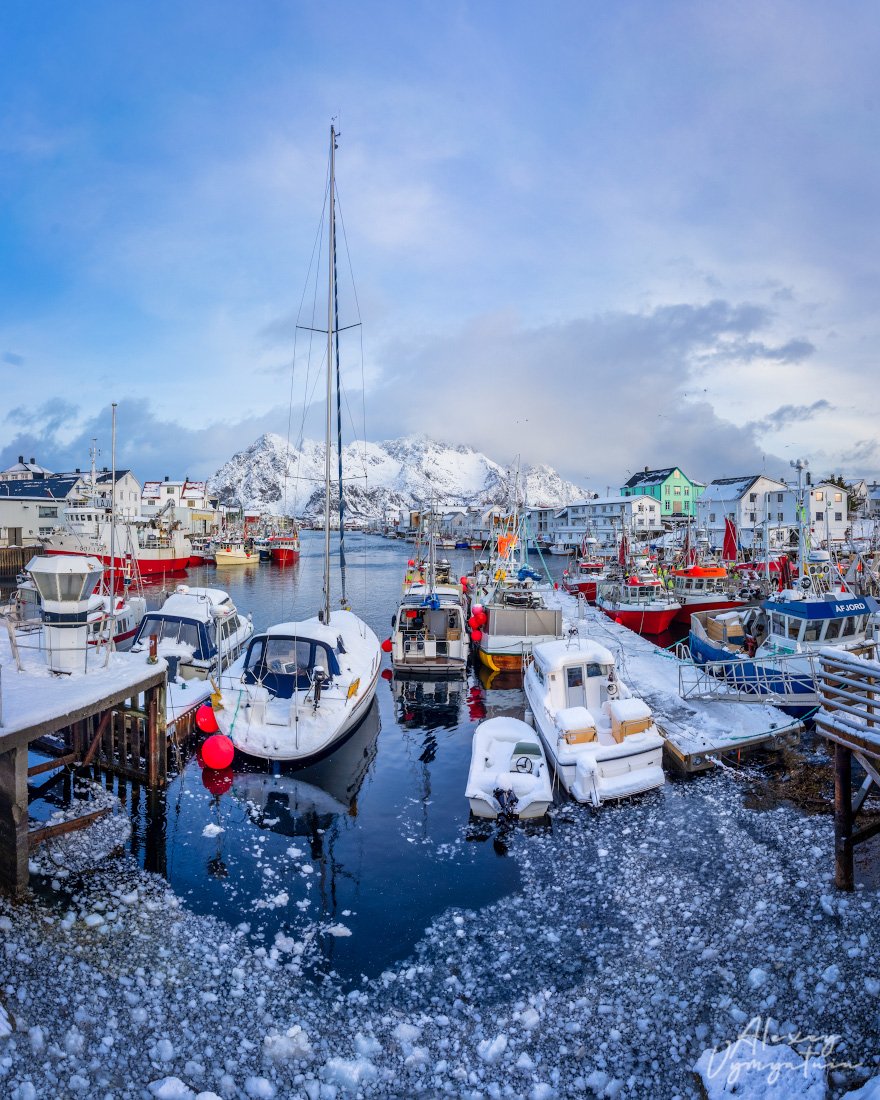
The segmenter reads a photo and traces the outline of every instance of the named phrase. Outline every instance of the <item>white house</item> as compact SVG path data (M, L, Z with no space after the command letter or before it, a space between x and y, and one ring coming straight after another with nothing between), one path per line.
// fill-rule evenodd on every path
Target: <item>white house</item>
M164 481L145 481L140 500L141 514L150 517L160 515L179 522L185 531L200 534L207 533L220 526L221 516L217 499L209 496L205 482L186 479L177 482L165 477Z
M636 539L650 538L663 532L662 503L648 495L635 495L598 497L587 502L586 519L589 531L602 545L614 545L623 527Z
M697 501L697 526L705 531L712 547L718 549L722 548L726 519L734 520L740 543L749 548L763 543L764 526L769 526L771 546L788 546L788 532L784 530L786 494L788 490L784 482L761 474L715 479L707 486Z
M0 546L35 546L63 522L64 507L80 493L81 476L77 474L0 481Z

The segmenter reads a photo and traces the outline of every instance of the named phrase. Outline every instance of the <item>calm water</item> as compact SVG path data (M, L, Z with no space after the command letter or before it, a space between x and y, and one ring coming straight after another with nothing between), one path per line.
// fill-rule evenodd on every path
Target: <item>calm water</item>
M407 956L433 916L450 905L476 909L517 888L518 872L495 825L471 823L464 793L474 726L487 715L524 713L524 696L517 678L495 681L488 691L472 672L466 681L380 681L374 705L357 733L332 757L309 769L263 769L236 758L230 777L202 771L194 758L162 795L122 788L133 816L132 852L146 868L164 874L193 909L250 926L250 934L271 946L278 932L298 940L306 933L320 949L321 966L349 979L379 972ZM257 631L273 623L314 614L320 601L323 539L319 534L304 532L301 562L285 569L268 564L225 568L199 567L177 580L225 588L241 612L252 614ZM370 536L346 536L349 602L382 639L388 636L411 545ZM445 551L460 573L472 564L472 553ZM547 559L552 572L560 575L564 562ZM147 592L151 602L160 602L159 586Z

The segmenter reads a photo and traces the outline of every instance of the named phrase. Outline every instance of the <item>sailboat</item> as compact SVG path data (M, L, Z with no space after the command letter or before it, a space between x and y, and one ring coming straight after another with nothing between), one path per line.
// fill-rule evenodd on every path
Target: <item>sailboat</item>
M341 609L331 609L331 459L334 361L339 405L339 359L336 293L335 158L337 133L331 124L329 189L328 310L326 369L326 413L323 601L315 617L277 624L252 638L245 653L221 678L216 717L220 732L229 737L237 750L256 758L310 764L330 754L355 731L369 710L378 681L381 652L377 635L346 606L344 586L345 571L341 444L339 448L339 544L342 581Z

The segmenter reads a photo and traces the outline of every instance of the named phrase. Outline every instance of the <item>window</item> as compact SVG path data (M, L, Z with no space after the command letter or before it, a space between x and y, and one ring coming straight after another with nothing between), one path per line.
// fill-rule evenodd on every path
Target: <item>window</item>
M815 491L814 494L814 500L818 502L823 501L824 497L823 491Z
M817 511L815 517L817 521L820 521L824 519L824 511Z
M714 512L709 514L709 522L715 522L716 516Z
M49 506L38 506L38 518L58 518L58 510L57 506L53 507Z
M681 496L682 494L681 487L679 486L675 486L674 489L674 495L677 496Z
M684 487L684 495L689 496L689 487L685 486L687 487Z
M750 522L754 523L756 519L756 513L754 512L750 512L749 514L748 512L749 520Z
M834 503L838 503L842 502L843 496L842 498L842 493L835 493L834 496Z
M174 491L174 488L169 486L170 487L166 487L166 495L173 495Z
M755 503L757 499L757 493L750 493L749 496L749 503Z
M668 485L664 486L664 495L669 496L670 494L670 488Z
M777 515L777 521L781 522L782 521L783 521L784 516L784 512L778 512Z
M777 500L778 504L783 502L783 494L778 492L777 496Z
M835 512L834 517L836 522L841 522L843 518L842 513L843 512Z

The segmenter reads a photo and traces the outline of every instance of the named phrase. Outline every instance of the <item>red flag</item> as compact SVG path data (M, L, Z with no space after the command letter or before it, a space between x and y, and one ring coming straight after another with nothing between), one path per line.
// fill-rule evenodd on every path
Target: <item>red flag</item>
M729 518L725 518L725 529L722 553L722 559L725 561L735 561L737 556L737 537L736 528L733 520Z
M618 560L620 565L622 566L626 564L628 553L628 548L626 535L624 531L621 536L621 539L619 547Z

